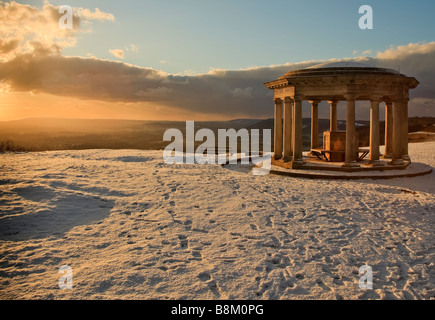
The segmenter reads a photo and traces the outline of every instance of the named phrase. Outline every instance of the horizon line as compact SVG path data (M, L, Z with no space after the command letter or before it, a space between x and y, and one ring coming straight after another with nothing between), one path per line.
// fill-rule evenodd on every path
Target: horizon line
M162 122L184 122L188 121L201 122L227 122L241 120L257 120L261 121L268 120L273 120L273 117L267 118L235 118L227 120L191 120L193 119L187 120L163 120L141 119L134 119L112 118L78 118L56 117L39 117L35 116L37 117L32 117L22 118L10 120L0 120L0 122L8 122L28 120L35 119L42 119L65 120L92 120L96 121L101 120L108 121L112 120L113 121L139 121ZM435 117L425 116L408 116L408 119L413 118L435 118ZM328 118L318 118L318 120L331 120ZM354 121L369 121L371 120L357 119ZM301 119L311 119L311 117L304 117ZM346 119L338 119L338 121L346 121ZM379 121L383 122L384 120Z

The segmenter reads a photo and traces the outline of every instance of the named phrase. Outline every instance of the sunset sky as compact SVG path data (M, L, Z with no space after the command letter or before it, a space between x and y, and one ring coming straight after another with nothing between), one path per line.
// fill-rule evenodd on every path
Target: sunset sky
M393 68L420 81L420 86L411 92L409 116L435 116L435 4L433 0L401 1L371 0L365 1L343 0L318 1L310 0L279 1L247 0L195 1L191 0L131 1L96 0L42 1L0 1L0 121L34 117L100 118L160 120L222 120L238 118L268 118L273 116L272 94L262 85L289 71L329 60L352 59L382 67ZM359 7L365 4L372 6L374 14L374 30L362 30L358 28ZM58 25L60 5L71 5L74 10L74 30L61 30ZM361 104L356 113L358 119L369 119L368 106ZM323 102L320 107L320 117L328 117L327 103ZM339 118L344 118L344 102L339 107ZM304 107L304 116L310 116L307 103Z

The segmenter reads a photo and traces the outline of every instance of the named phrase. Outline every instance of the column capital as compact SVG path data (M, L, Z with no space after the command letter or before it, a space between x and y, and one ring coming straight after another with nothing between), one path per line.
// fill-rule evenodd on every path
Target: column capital
M338 104L339 101L335 100L329 100L327 101L330 105L334 105Z
M393 100L391 99L386 99L382 101L385 102L386 105L390 105L390 107L393 103Z
M309 103L313 105L317 105L322 101L320 100L309 100Z
M285 97L284 100L285 103L291 103L295 100L291 97Z
M347 101L355 101L357 99L358 95L359 94L353 93L347 93L343 95Z
M370 102L373 103L380 103L382 100L382 96L371 96L370 98Z
M276 104L282 103L282 99L280 98L275 98L274 101L275 105Z
M303 101L305 97L301 95L295 95L293 99L295 103L296 102L300 102Z

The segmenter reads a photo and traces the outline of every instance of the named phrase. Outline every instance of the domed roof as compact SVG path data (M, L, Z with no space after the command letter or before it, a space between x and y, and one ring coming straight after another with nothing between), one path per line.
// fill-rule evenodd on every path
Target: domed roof
M391 100L396 99L403 99L399 93L403 90L407 90L416 88L420 84L415 78L406 76L397 71L392 69L377 67L364 63L347 60L342 61L331 61L311 66L307 68L291 71L273 81L266 82L265 86L270 89L274 89L274 97L297 96L306 100L346 100L345 94L350 92L357 95L357 100L370 100L374 92L383 97L387 97Z
M391 69L385 68L381 68L366 64L352 61L338 61L334 62L328 62L316 65L303 69L296 70L288 72L283 76L278 79L312 76L330 76L350 74L355 75L374 75L372 74L381 75L401 75L398 71Z

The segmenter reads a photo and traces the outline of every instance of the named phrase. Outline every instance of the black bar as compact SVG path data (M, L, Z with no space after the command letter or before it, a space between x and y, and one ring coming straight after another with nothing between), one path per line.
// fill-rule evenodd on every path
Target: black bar
M81 319L95 313L100 318L106 316L112 317L119 313L125 318L133 316L143 319L226 319L234 318L241 319L288 319L322 317L345 317L349 319L357 314L369 316L379 314L378 309L388 312L388 317L399 316L414 307L418 308L419 312L423 312L423 308L429 309L430 301L352 301L294 300L290 301L262 300L195 300L191 301L183 300L147 300L143 301L121 300L90 300L70 301L24 300L16 301L0 301L0 307L4 314L12 314L20 319L24 316L53 315L64 317Z

